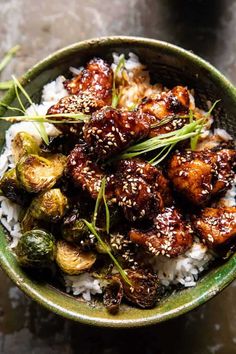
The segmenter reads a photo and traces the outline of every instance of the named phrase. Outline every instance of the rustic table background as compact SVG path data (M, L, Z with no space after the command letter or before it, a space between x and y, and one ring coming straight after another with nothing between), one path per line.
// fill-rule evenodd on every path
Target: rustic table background
M232 0L125 0L72 0L68 1L56 0L0 0L0 58L4 51L19 43L22 47L21 52L1 76L1 80L8 79L12 73L19 75L39 60L55 50L72 43L92 37L121 34L150 37L171 42L191 50L207 59L236 84L236 2ZM54 315L29 299L1 272L0 277L0 354L56 354L63 353L96 354L100 353L107 354L129 353L142 354L236 354L236 282L230 286L213 300L194 311L174 320L148 328L127 330L112 330L86 327Z

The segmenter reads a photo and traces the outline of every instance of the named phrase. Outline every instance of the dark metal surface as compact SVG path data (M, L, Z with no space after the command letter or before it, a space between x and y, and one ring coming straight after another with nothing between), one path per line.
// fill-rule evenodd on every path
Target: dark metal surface
M0 0L0 47L2 52L18 43L22 45L21 53L4 72L1 76L1 80L8 79L11 73L19 75L32 65L53 51L68 44L90 37L119 34L145 36L168 41L191 50L207 59L225 74L232 82L236 84L236 2L232 0L167 0L163 1L153 0L105 0L101 1L91 0L71 0L67 2L60 0ZM107 354L129 353L144 354L167 354L171 353L190 354L236 354L236 308L235 304L236 284L232 285L210 302L194 311L177 319L149 328L126 330L111 330L86 327L61 318L47 311L29 299L9 281L1 271L0 276L0 354L26 353L41 354L75 353L84 354L102 353Z

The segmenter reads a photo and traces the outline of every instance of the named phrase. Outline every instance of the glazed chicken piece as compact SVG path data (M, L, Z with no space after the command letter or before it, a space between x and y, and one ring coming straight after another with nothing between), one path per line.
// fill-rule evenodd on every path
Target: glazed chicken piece
M233 169L235 165L236 151L228 149L224 149L214 152L210 150L198 151L190 151L176 152L171 159L168 166L168 175L176 190L194 205L205 205L211 198L223 193L228 189L229 189L233 181L234 175Z
M150 126L146 115L139 112L135 112L123 111L109 107L105 107L100 110L92 114L92 117L89 122L85 124L83 129L84 139L96 157L102 160L106 159L121 151L131 145L135 142L146 137L149 134Z
M71 80L67 80L64 82L64 86L70 94L77 95L84 91L91 93L94 97L94 98L100 102L100 107L111 104L112 96L113 72L110 66L103 60L99 58L95 58L90 60L86 66L79 74L79 75Z
M64 97L59 100L59 102L49 108L46 115L55 115L68 113L72 113L76 114L81 113L86 114L90 114L96 110L101 108L103 105L103 101L97 99L92 93L86 91L81 93L78 95L73 95ZM62 133L67 134L71 134L78 135L82 130L82 124L78 123L73 124L71 123L57 124L56 126ZM59 120L67 119L59 116L51 118L54 120Z
M221 149L223 150L216 151L212 162L213 178L213 186L212 195L216 195L220 193L225 192L231 187L235 176L236 160L236 151L232 149Z
M184 253L188 249L190 248L193 242L192 237L192 233L191 226L187 222L183 220L182 215L173 207L166 207L163 211L156 215L153 225L151 229L146 231L142 231L135 229L131 229L129 236L132 241L137 244L144 247L146 250L156 256L160 254L164 256L171 257L176 257Z
M231 207L211 208L206 208L202 210L200 214L194 218L193 225L198 234L201 238L203 242L207 244L211 248L217 248L218 246L222 246L230 244L235 240L236 232L236 206Z
M127 234L127 232L123 233L117 232L112 232L110 236L110 245L112 252L122 260L122 264L126 266L127 268L136 269L140 263L138 257L139 259L139 256L137 250L138 246L132 242L129 238ZM123 220L120 220L120 226L124 226L125 222L124 218Z
M160 170L145 162L137 159L133 159L129 160L122 160L118 163L117 170L114 177L115 183L115 196L120 207L122 207L125 216L129 221L134 221L142 219L151 219L156 215L157 211L162 209L166 205L172 204L172 198L168 182Z
M68 157L67 164L67 175L69 175L73 181L75 185L80 187L84 190L88 191L92 198L96 199L100 188L102 179L105 175L101 169L92 161L86 153L85 148L80 145L76 145L74 149L73 149Z
M168 117L172 117L176 115L184 115L189 113L190 100L189 93L186 87L176 86L171 90L167 92L162 92L161 94L153 95L147 98L144 98L141 104L139 105L138 110L149 115L151 124L162 123L160 122ZM155 128L151 129L149 135L152 137L161 134L167 133L174 130L179 129L185 125L188 121L188 119L176 118L167 123Z

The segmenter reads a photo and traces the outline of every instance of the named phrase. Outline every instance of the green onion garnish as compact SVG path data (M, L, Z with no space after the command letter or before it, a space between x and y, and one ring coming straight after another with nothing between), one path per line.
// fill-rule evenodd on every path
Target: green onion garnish
M128 285L132 286L132 284L129 279L126 273L117 260L113 255L110 250L108 246L106 244L102 239L98 233L96 229L93 225L93 224L84 219L83 221L87 226L93 235L95 236L102 247L110 257L114 263L118 270L121 276Z
M105 190L106 182L105 178L103 178L101 184L101 185L96 202L94 212L93 218L92 222L88 222L87 220L83 219L84 222L91 232L96 238L104 250L110 257L117 268L121 276L128 285L132 286L132 285L126 273L118 261L111 252L109 248L105 242L102 239L97 230L96 226L96 222L99 208L103 199L104 204L106 213L106 229L107 233L109 233L110 221L110 214L105 195Z
M88 121L91 116L86 114L80 113L65 113L50 115L41 115L37 114L36 110L34 109L36 115L26 115L26 109L19 94L19 90L23 94L29 103L29 104L34 106L33 102L26 91L17 79L13 75L13 82L17 99L21 108L13 107L0 102L0 106L7 108L9 110L19 112L25 115L21 116L1 117L0 116L0 120L7 121L13 123L25 121L26 122L31 122L35 123L37 129L44 142L48 144L49 142L45 127L43 123L60 124L76 124L76 123L80 124ZM65 119L56 120L57 117L63 118Z
M116 82L117 76L122 69L124 68L125 64L125 58L123 54L120 57L119 61L115 70L113 77L112 97L112 105L110 105L114 108L116 108L118 104L119 100L119 96L118 91L116 87Z
M62 114L44 115L32 116L28 115L22 116L0 117L0 120L4 120L13 123L25 121L26 122L38 122L42 123L63 124L63 123L70 124L80 124L88 121L90 117L89 115L81 113L76 114L72 114L68 113L69 114ZM17 110L21 112L23 110L8 106L7 106L1 103L0 104L0 105L5 106L6 106L7 109L12 110ZM54 120L53 118L57 118L58 117L67 118L69 119Z
M10 81L6 81L0 82L0 91L7 90L12 87L13 83L13 80L8 80Z
M174 119L184 118L182 119L188 118L190 122L179 129L168 133L158 135L154 137L141 142L131 146L125 150L122 154L118 155L115 159L127 159L135 157L156 150L160 150L158 154L148 162L154 165L158 164L166 158L170 152L175 146L178 143L185 140L190 139L191 149L195 149L200 135L203 128L207 123L206 119L212 112L219 100L217 100L212 106L210 110L206 113L205 117L199 119L193 120L195 118L192 111L189 112L189 115L167 117L163 119L163 124L161 121L152 125L151 128L155 128L160 126L166 124Z
M15 46L9 50L8 51L0 62L0 72L4 69L16 54L19 51L20 47L21 46L17 45Z
M26 91L16 77L13 74L12 78L13 78L16 95L20 105L23 111L25 112L26 110L21 99L19 95L19 89L21 92L25 97L29 103L30 104L34 107L34 104L30 97ZM38 122L36 123L35 124L35 128L36 127L39 133L46 145L50 144L49 143L49 141L44 124L43 122ZM35 109L35 114L38 115L36 111Z
M190 138L198 134L198 130L202 123L204 119L200 119L197 121L195 121L186 125L180 129L167 133L158 135L158 136L150 138L140 143L134 145L126 149L122 154L118 156L119 159L123 159L135 157L161 148L168 147L179 142Z
M199 127L196 136L192 137L190 140L190 146L192 151L194 151L196 148L200 135L205 124L205 122L203 122ZM206 112L205 118L208 118L214 109L216 105L220 102L220 100L216 100L207 113ZM192 122L194 117L193 113L190 109L189 118L190 116L190 122Z

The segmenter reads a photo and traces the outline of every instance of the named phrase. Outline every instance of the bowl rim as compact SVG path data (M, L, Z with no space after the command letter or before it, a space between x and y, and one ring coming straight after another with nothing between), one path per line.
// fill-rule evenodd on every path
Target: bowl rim
M13 282L26 294L31 298L50 310L68 319L76 320L81 323L103 327L126 328L146 326L158 323L183 314L197 307L212 298L220 292L236 278L236 257L229 272L207 290L197 297L185 304L180 306L166 314L161 315L155 315L145 318L145 311L143 319L126 319L118 320L99 318L86 315L71 311L42 296L38 291L28 284L24 283L18 273L12 268L9 260L4 252L0 258L0 264L2 268ZM129 36L105 36L86 40L75 43L58 50L38 62L23 75L20 80L23 84L30 81L31 77L37 76L37 72L50 62L60 56L78 49L82 50L88 46L96 45L125 43L129 45L136 44L147 45L159 48L167 49L171 52L184 56L193 61L211 73L216 81L220 82L229 95L233 97L236 104L236 87L218 70L208 62L192 52L170 43L163 41L141 37ZM14 88L10 88L1 100L8 105L14 95ZM0 107L0 114L2 114L6 109Z

